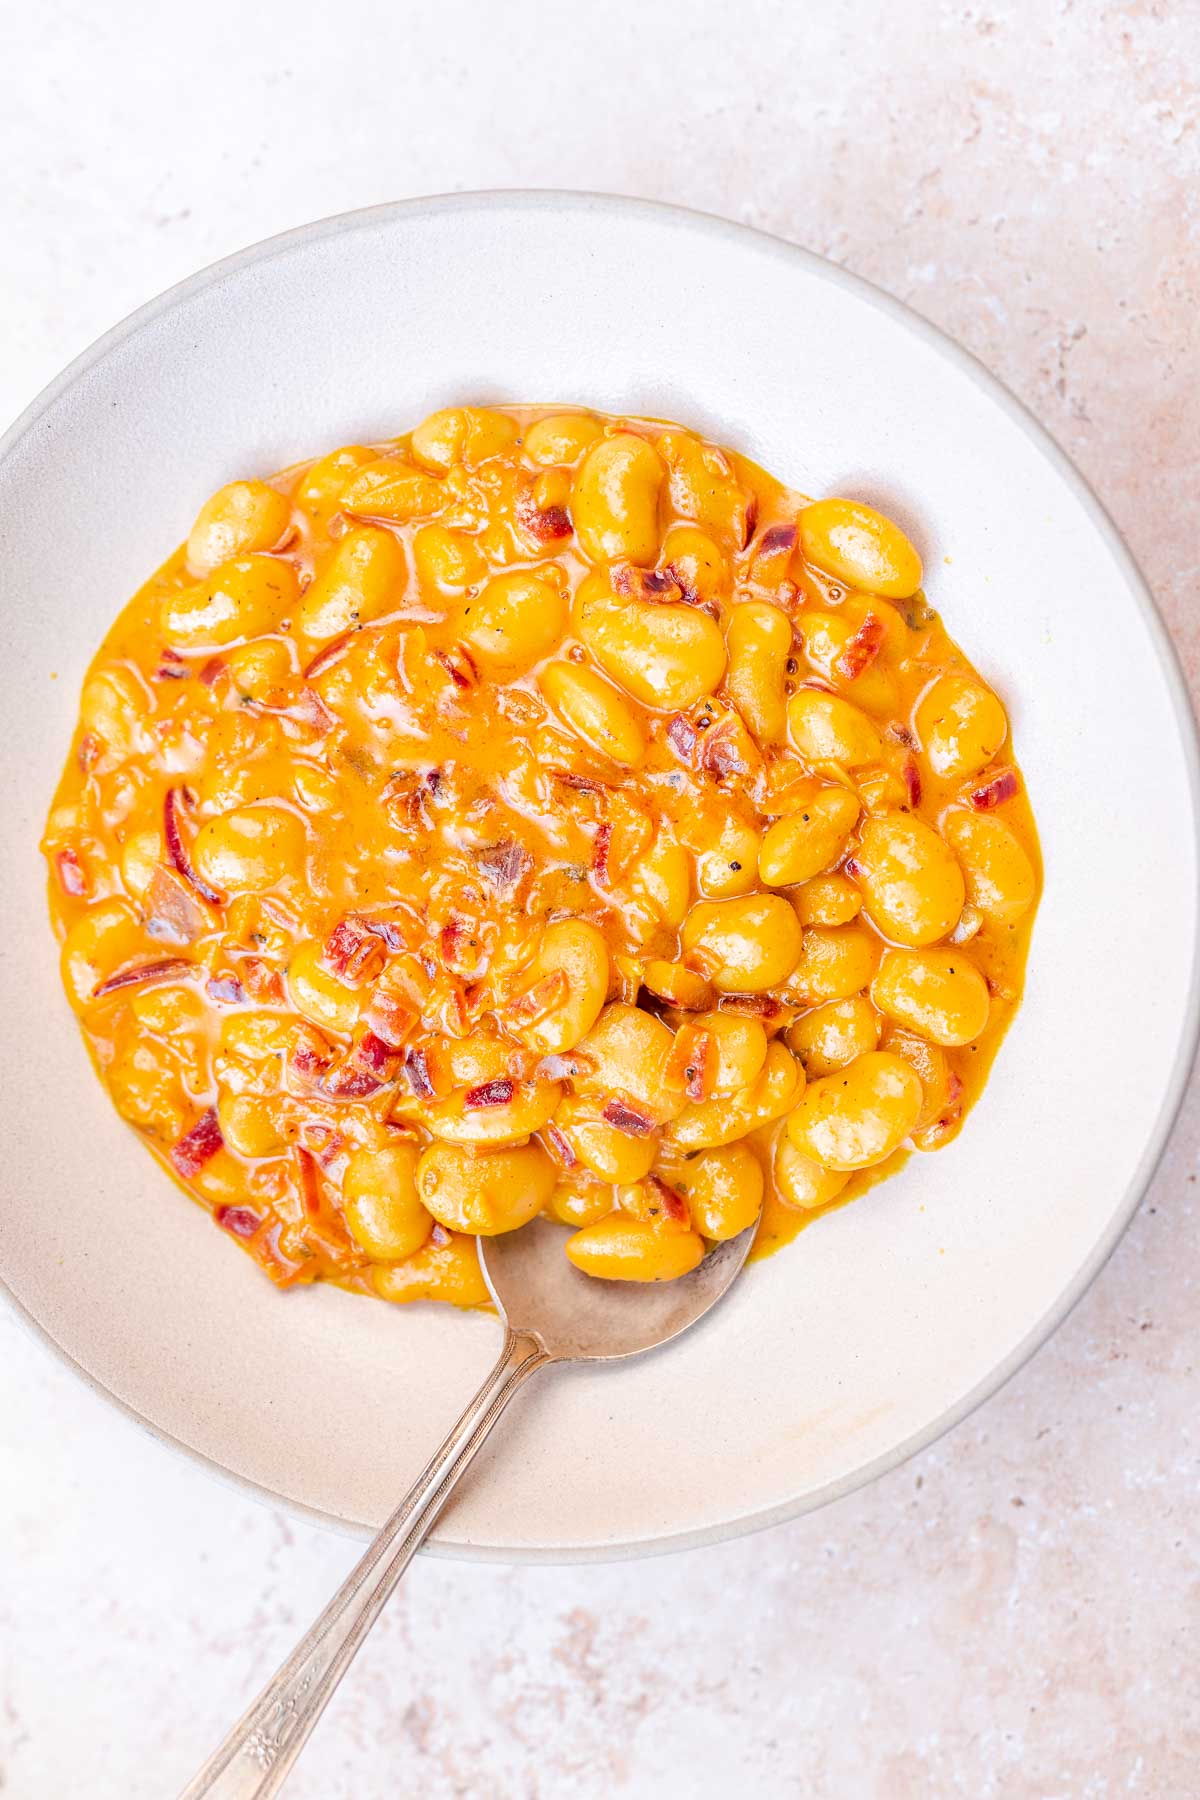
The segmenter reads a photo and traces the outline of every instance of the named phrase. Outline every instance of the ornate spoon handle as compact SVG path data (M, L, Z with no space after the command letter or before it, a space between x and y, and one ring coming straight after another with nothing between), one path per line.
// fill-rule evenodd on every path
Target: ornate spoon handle
M313 1727L408 1564L440 1514L458 1479L473 1459L514 1394L528 1376L552 1359L534 1337L509 1330L498 1362L420 1476L321 1615L221 1745L185 1789L180 1800L265 1800L277 1794Z

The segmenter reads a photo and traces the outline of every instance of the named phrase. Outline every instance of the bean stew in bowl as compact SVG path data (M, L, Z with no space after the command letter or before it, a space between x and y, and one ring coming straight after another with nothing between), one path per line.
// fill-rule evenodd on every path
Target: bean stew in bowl
M207 501L182 547L119 615L87 675L77 733L43 838L65 987L114 1106L218 1225L281 1287L323 1279L396 1301L487 1302L472 1240L548 1215L573 1228L565 1253L591 1276L640 1281L676 1278L757 1219L760 1253L960 1130L1018 1003L1040 881L1037 840L1002 700L977 673L923 597L921 558L899 527L862 500L805 498L686 426L548 407L454 407L390 442L346 446L276 477L235 480Z

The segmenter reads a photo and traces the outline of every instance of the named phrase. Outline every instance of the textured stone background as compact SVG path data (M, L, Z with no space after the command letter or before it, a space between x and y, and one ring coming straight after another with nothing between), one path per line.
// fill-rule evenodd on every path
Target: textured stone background
M648 194L727 214L793 238L874 279L963 340L1026 400L1082 465L1128 537L1200 682L1195 517L1200 416L1198 212L1200 10L1184 1L782 5L650 4L413 7L360 0L342 10L209 0L203 7L0 3L1 415L12 416L65 361L126 311L203 263L307 218L407 194L499 185L562 185ZM665 1560L603 1568L500 1570L423 1560L405 1582L287 1790L299 1800L756 1795L841 1800L1182 1798L1200 1793L1196 1202L1200 1101L1194 1092L1150 1196L1110 1265L1065 1327L1003 1393L938 1446L855 1498L767 1535ZM3 1315L0 1643L0 1790L25 1800L156 1800L173 1793L348 1568L354 1548L227 1493L110 1414Z

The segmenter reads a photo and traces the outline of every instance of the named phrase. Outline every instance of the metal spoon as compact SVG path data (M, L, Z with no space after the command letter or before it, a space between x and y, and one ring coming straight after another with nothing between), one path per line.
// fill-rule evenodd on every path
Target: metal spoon
M661 1284L599 1282L580 1273L562 1252L565 1230L542 1218L518 1231L478 1242L483 1271L505 1328L504 1345L494 1369L363 1557L301 1642L185 1790L180 1800L263 1800L277 1794L320 1715L398 1581L445 1506L454 1487L525 1378L550 1363L581 1361L613 1362L665 1344L699 1320L727 1290L746 1261L755 1227L716 1247L689 1276Z

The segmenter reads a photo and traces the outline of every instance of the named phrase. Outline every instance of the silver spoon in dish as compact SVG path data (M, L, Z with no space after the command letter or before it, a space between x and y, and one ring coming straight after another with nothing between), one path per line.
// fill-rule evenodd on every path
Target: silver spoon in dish
M443 1510L455 1486L517 1390L536 1370L556 1362L615 1362L668 1343L703 1317L728 1289L746 1261L755 1227L715 1247L691 1273L675 1281L649 1284L599 1281L580 1273L563 1253L564 1229L542 1218L519 1230L478 1242L482 1269L506 1332L497 1364L375 1540L301 1642L185 1790L180 1800L265 1800L278 1793L315 1724L398 1581Z

